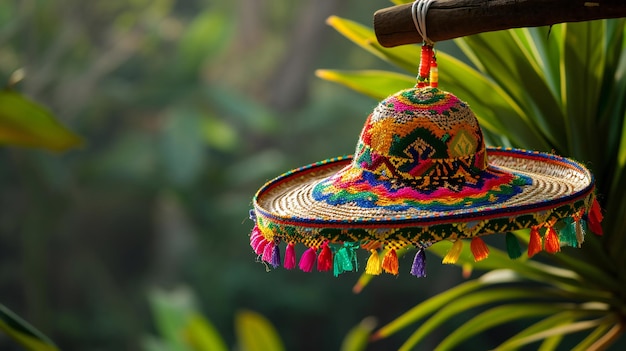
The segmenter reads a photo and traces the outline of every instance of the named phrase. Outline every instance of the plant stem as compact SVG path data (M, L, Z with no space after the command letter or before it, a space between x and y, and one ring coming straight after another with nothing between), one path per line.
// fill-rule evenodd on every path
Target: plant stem
M604 351L612 344L623 334L626 329L626 325L622 319L620 322L616 324L604 335L593 344L589 347L588 351Z

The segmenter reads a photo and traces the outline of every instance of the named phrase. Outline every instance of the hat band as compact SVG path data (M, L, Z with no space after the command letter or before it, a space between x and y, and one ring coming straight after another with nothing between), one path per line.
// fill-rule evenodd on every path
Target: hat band
M434 158L420 159L419 157L409 158L394 156L385 156L377 153L369 148L367 150L356 157L353 162L353 167L367 170L384 178L406 180L417 180L438 179L442 180L449 179L456 179L460 178L465 179L471 178L486 169L488 165L486 152L484 148L473 154L451 158Z

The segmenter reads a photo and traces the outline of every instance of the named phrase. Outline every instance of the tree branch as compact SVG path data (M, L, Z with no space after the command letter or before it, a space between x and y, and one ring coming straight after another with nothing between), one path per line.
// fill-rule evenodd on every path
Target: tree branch
M485 32L524 27L535 27L567 22L576 22L612 18L626 17L626 1L622 0L436 0L430 7L426 17L427 35L434 42ZM416 30L412 18L411 9L412 3L378 10L374 15L374 27L377 38L380 44L385 47L392 47L407 44L419 43L423 40Z

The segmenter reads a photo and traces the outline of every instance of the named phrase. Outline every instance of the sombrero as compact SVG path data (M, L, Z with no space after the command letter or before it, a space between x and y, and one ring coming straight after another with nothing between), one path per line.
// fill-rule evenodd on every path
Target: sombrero
M462 239L468 239L476 260L485 259L489 250L479 236L505 232L508 254L515 259L522 253L513 231L530 228L529 257L542 250L554 253L563 245L578 246L582 243L586 226L600 235L602 215L594 195L594 179L587 167L570 159L543 152L486 147L477 118L467 104L452 94L431 86L403 90L384 99L368 117L359 138L354 155L330 159L290 171L266 183L254 196L251 217L256 222L250 237L251 246L260 259L275 267L281 265L281 243L286 243L283 267L290 269L296 266L295 243L303 243L307 248L300 257L299 268L310 272L316 264L319 271L334 270L335 274L358 269L357 249L362 248L370 252L365 273L379 274L383 271L398 275L397 249L408 247L418 248L411 270L412 275L424 276L424 249L437 241L450 240L455 242L443 263L455 263L462 248Z

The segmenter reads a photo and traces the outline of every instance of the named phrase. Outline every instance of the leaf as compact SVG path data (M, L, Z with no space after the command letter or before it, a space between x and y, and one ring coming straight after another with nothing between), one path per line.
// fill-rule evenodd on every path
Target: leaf
M6 307L0 304L0 329L17 342L27 349L33 351L57 351L58 349L51 340L27 322L18 316Z
M449 350L453 348L469 338L495 326L501 325L516 320L559 313L565 311L575 309L573 305L566 304L544 303L520 303L515 304L499 306L489 309L468 321L448 335L436 348L436 350Z
M381 328L373 334L372 339L376 340L387 337L415 322L439 310L452 301L471 292L487 285L514 281L515 279L508 275L503 275L498 272L490 272L477 279L460 284L444 292L442 292L430 298L415 306L391 322Z
M361 321L358 325L351 329L345 337L343 341L341 346L340 351L361 351L365 350L368 344L369 338L376 325L376 320L372 317L367 317Z
M171 351L184 351L189 350L186 344L183 331L185 327L188 323L189 317L195 309L193 296L189 290L185 289L179 289L172 292L167 292L160 290L155 290L149 293L149 299L154 321L160 336L164 339Z
M228 348L217 331L211 323L203 317L197 313L193 313L189 316L187 324L183 330L183 335L184 333L186 343L194 350L199 351L209 350L214 351L228 351Z
M19 146L36 147L60 152L83 144L82 139L72 132L67 129L58 122L51 113L41 106L12 91L5 90L0 92L0 143Z
M379 100L381 100L394 93L414 86L416 82L415 78L407 75L386 71L371 70L351 71L325 70L317 70L316 75L321 78L330 81L344 85L356 91Z
M412 74L416 75L419 61L419 51L416 46L407 46L391 48L385 48L380 45L377 40L374 31L370 28L353 21L345 19L336 16L332 16L327 19L327 23L344 36L355 43L381 59L386 60L397 65Z
M433 330L447 321L455 318L460 314L473 308L494 303L495 304L508 300L512 301L522 299L541 299L550 296L554 296L554 293L544 289L517 287L512 288L493 288L486 290L473 291L457 298L451 301L440 309L430 318L420 325L420 326L407 340L399 350L411 350L421 341L430 334Z
M243 310L237 313L235 317L235 328L239 344L242 351L264 351L268 350L279 351L284 350L284 347L277 332L272 324L263 316L255 312Z

